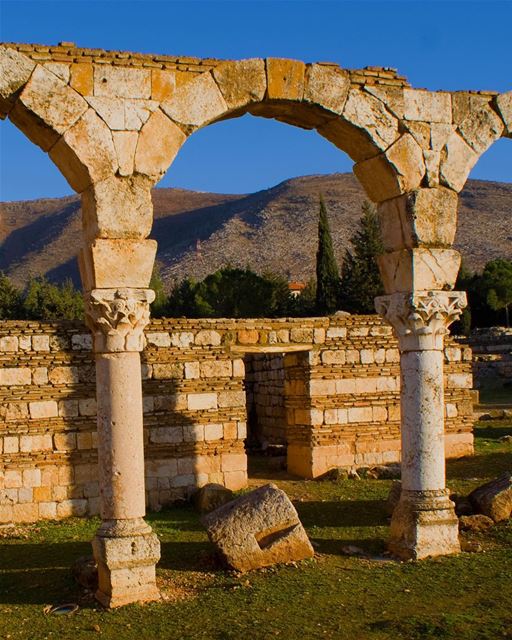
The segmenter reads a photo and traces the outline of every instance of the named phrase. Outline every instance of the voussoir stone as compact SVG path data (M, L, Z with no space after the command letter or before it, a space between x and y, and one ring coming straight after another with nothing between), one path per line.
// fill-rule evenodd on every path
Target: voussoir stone
M259 488L223 506L202 518L210 539L230 567L242 572L274 564L301 560L313 556L314 551L294 507L285 493L272 484Z
M240 108L252 102L261 101L265 95L267 84L265 65L265 60L256 58L233 62L227 62L220 65L213 70L213 75L219 87L227 106L231 109L235 109Z
M504 121L506 128L506 134L508 137L512 137L512 91L499 95L496 99L496 103L500 113Z
M317 104L324 108L337 114L341 114L345 105L350 87L350 82L348 73L340 68L317 64L312 64L307 67L306 74L306 82L304 92L304 100Z
M469 173L478 160L479 156L462 138L458 133L453 132L449 137L444 147L441 152L440 175L440 182L458 192L463 188Z
M478 512L492 518L496 523L510 518L512 514L512 473L506 472L500 476L481 486L474 490L468 497L468 498Z
M479 154L483 153L487 148L501 136L504 130L504 123L497 113L489 106L485 106L479 110L471 113L459 126L459 132L467 143Z
M200 127L218 118L228 110L228 106L222 95L220 90L211 73L207 72L178 88L170 99L162 102L160 106L166 115L176 122L194 128Z
M174 159L186 138L182 130L158 108L151 116L140 132L135 155L135 170L140 173L157 178L165 172Z
M81 118L66 132L49 152L50 157L59 168L73 189L79 193L85 190L91 183L100 181L115 174L118 168L117 155L110 129L91 107L89 108Z
M7 113L14 102L14 95L29 79L36 65L31 59L15 50L4 46L0 47L0 111Z

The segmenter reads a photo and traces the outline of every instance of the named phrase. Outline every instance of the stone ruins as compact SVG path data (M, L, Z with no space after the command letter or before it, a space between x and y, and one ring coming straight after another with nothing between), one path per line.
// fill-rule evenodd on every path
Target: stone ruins
M390 548L404 559L458 552L457 520L445 486L445 457L443 375L444 337L466 303L464 293L453 291L461 257L451 247L456 230L457 196L479 156L501 136L512 137L512 92L438 92L415 89L393 70L373 67L350 71L329 63L307 64L293 60L269 58L235 61L147 55L78 48L68 42L54 47L8 43L0 47L0 115L7 117L49 156L82 199L83 239L79 260L96 370L96 406L78 403L78 414L97 412L97 440L99 503L102 522L92 545L99 567L99 599L109 607L158 597L154 569L159 557L159 542L145 521L143 402L141 360L153 291L148 289L157 244L148 238L152 222L151 188L162 177L188 136L207 124L248 113L315 130L355 160L354 172L371 200L377 204L386 252L379 261L387 295L376 300L377 312L393 327L399 349L402 495L392 518ZM309 381L310 414L295 410L298 421L291 440L309 472L330 464L329 451L315 457L308 444L340 448L331 460L344 454L345 443L333 444L331 433L342 432L349 415L369 421L369 410L363 403L329 412L315 397L342 397L355 387L341 376ZM208 371L215 377L224 366L219 359L199 367L200 385L186 396L187 410L219 410L222 396L211 390ZM24 368L28 337L23 329L18 336L5 336L16 343L20 371L2 370L2 387L37 384L32 350ZM73 400L44 400L34 395L26 399L31 420L76 412ZM368 384L373 393L397 390L394 374L386 373L383 359ZM188 464L174 458L170 446L167 477L191 475ZM242 473L241 445L233 445L233 462L212 473ZM193 421L182 429L184 441L198 442L206 429ZM22 481L39 490L39 469L24 471ZM36 329L29 339L35 353L49 338ZM169 327L168 335L191 345L176 321L176 331ZM295 358L306 358L315 378L315 349ZM214 338L215 331L206 330L207 337L194 336L194 345ZM372 421L386 410L372 405ZM218 440L229 423L218 421ZM16 483L16 468L4 473ZM187 369L194 377L198 366Z

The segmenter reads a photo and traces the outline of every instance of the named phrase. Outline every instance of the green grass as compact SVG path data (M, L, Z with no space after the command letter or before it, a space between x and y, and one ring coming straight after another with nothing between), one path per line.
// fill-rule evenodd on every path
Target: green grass
M472 538L480 543L483 552L416 562L396 563L382 558L388 529L384 504L391 482L371 480L323 482L293 480L284 471L270 475L258 464L252 484L272 479L292 497L318 555L295 566L281 566L240 576L220 569L213 556L213 551L193 509L184 506L147 516L162 541L162 559L158 568L158 579L166 601L145 605L133 605L112 611L104 610L72 580L69 568L75 558L91 552L89 542L99 521L73 519L18 528L16 537L0 538L0 638L29 640L98 638L122 640L143 639L266 640L273 637L283 640L330 638L338 640L389 640L393 639L490 640L512 637L512 522L500 524L485 534L473 534ZM506 469L512 469L512 445L498 442L501 435L512 434L512 421L488 421L476 425L476 456L447 463L449 488L463 494ZM81 605L77 613L61 617L44 615L45 605L76 601ZM366 551L369 558L343 556L342 546L354 543Z

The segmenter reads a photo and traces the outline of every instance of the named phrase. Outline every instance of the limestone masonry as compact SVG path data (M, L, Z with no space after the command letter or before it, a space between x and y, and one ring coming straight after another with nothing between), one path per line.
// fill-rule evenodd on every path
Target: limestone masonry
M161 552L158 539L144 520L146 497L154 507L210 479L238 488L246 483L246 460L242 444L245 433L244 354L275 346L275 353L285 353L281 366L269 356L248 363L254 414L270 399L280 415L285 415L289 470L312 477L335 465L397 459L401 439L402 492L391 521L389 548L397 557L414 559L460 552L457 520L445 481L445 450L454 455L471 452L469 351L444 340L466 304L465 293L454 291L461 256L451 248L456 232L458 195L477 160L499 137L512 137L512 92L432 91L414 88L389 68L342 69L338 65L274 58L233 61L148 55L79 48L70 42L55 46L0 44L0 117L7 117L49 156L81 198L83 221L82 246L77 247L89 334L38 325L1 325L5 343L1 385L7 396L1 407L9 430L2 440L5 465L3 519L26 520L99 510L103 521L92 543L100 577L97 598L108 607L158 598L154 571ZM152 324L144 335L154 294L149 288L157 242L148 239L153 219L151 188L164 175L189 135L208 124L247 113L314 130L352 158L356 177L377 207L384 248L378 262L386 294L376 299L376 309L395 334L373 319L324 320L199 323L173 320ZM267 437L284 439L271 413L260 420ZM281 372L262 385L259 376L269 369ZM282 382L285 406L274 399Z
M142 355L146 500L152 510L188 495L201 485L216 482L235 490L247 486L247 467L244 442L247 435L246 386L255 377L253 363L262 359L274 365L260 371L257 416L267 442L288 443L288 463L290 471L304 477L316 477L334 466L371 465L400 460L399 354L396 339L377 316L350 316L341 318L262 320L154 320L146 331L147 346ZM78 324L42 324L35 322L4 322L0 330L0 522L33 522L39 519L98 514L99 500L94 357L90 333ZM446 450L448 456L468 455L473 452L471 388L471 349L450 343L445 348L445 388Z

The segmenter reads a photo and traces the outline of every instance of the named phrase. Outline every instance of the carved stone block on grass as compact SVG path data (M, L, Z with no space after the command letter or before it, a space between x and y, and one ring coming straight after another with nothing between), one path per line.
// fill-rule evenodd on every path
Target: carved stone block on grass
M225 505L203 517L201 521L206 528L210 539L230 567L242 572L270 565L301 560L314 556L314 551L294 507L285 493L272 484L268 484Z
M481 513L491 518L496 522L506 520L512 516L512 473L506 472L497 478L475 489L468 497L477 512Z

